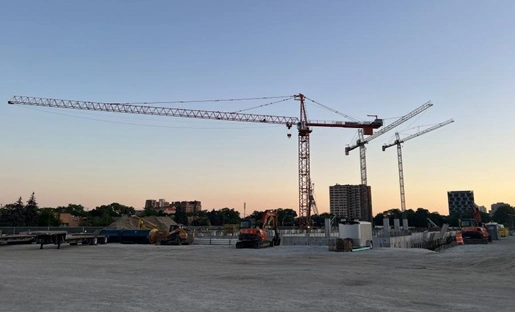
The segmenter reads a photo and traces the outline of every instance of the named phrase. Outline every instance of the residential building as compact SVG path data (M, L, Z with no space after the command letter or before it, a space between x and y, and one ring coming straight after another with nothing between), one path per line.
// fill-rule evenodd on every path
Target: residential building
M79 227L80 225L81 218L79 217L73 216L69 213L66 213L62 212L58 214L61 226L66 227Z
M157 211L161 211L167 214L175 214L177 209L181 209L187 213L196 213L202 210L201 202L196 200L192 201L181 201L169 202L164 199L155 200L153 199L147 199L145 202L145 207L147 208L149 207Z
M158 207L158 204L156 200L152 199L147 199L145 202L145 206L144 206L145 208L149 207L154 208L154 209Z
M448 201L449 213L450 215L467 213L471 213L476 205L475 204L473 191L468 190L466 191L448 191Z
M364 185L343 185L338 184L329 187L330 197L330 213L339 217L344 218L349 220L372 221L372 209L371 190L370 186Z
M174 202L170 205L173 206L177 209L183 209L187 214L192 213L192 214L202 211L201 203L202 202L194 200L196 201L180 201Z

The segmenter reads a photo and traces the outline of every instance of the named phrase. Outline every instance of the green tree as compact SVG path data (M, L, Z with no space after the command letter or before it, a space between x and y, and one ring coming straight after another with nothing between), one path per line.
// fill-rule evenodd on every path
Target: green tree
M9 204L5 206L5 219L7 223L8 226L24 226L25 224L24 206L23 202L22 197L19 197L18 201L12 204Z
M143 215L144 216L163 216L165 215L162 211L154 209L152 206L147 206L144 208Z
M288 208L284 209L280 208L278 210L277 208L278 218L278 224L281 226L293 226L295 223L295 219L297 216L297 214L295 210Z
M262 219L265 213L264 211L255 211L247 217L250 217L248 218L255 219L257 223L261 222Z
M373 219L373 225L376 226L383 226L384 219L385 215L382 213L378 213Z
M180 207L176 207L176 212L174 216L174 221L179 224L188 225L188 219L184 208Z
M415 227L419 228L423 228L427 227L429 222L428 219L431 219L429 210L422 208L418 208L414 213L408 220L409 225ZM436 223L434 220L430 220L432 221Z
M78 204L68 204L68 206L60 206L56 208L57 213L58 212L69 213L73 216L82 217L86 217L87 215L87 213L82 205Z
M60 225L60 221L56 216L57 210L53 208L40 208L39 211L38 221L37 225L40 226L44 226L48 227L53 226L58 226Z
M240 222L240 213L233 208L227 208L227 207L220 210L219 209L221 216L222 214L222 225L225 224L239 224Z
M116 203L110 203L112 204L99 206L92 210L87 214L88 220L88 225L95 226L106 226L112 223L115 217L120 217L126 215L134 215L136 210L132 207L127 206Z
M208 212L206 211L199 211L193 216L193 220L191 223L192 226L207 226L211 223L209 223Z
M215 226L221 226L222 224L222 216L214 209L211 210L213 211L208 212L207 215L210 225Z
M25 206L23 211L24 219L24 225L29 226L37 226L38 224L38 205L36 201L35 195L34 191Z
M394 208L383 212L383 215L390 218L391 219L402 219L402 212L401 210L397 208Z
M514 225L515 212L515 208L512 207L508 205L504 205L499 207L498 208L494 213L492 217L493 220L498 223L503 225L508 228L512 228Z

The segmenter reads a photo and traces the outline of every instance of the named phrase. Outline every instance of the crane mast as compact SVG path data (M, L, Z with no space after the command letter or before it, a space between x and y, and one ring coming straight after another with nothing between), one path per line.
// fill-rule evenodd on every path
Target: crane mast
M314 215L318 215L318 210L315 197L314 194L314 183L312 183L311 187L310 202L309 206L311 210L314 214Z
M404 176L403 170L402 151L402 143L419 136L437 129L442 127L455 121L451 119L444 122L435 125L431 127L417 133L410 135L403 139L401 139L398 132L395 133L396 139L394 143L390 144L384 144L381 149L384 151L389 147L396 145L397 147L397 156L398 162L399 180L400 190L401 206L401 210L404 215L406 208L405 199ZM407 223L405 226L407 227Z
M299 216L303 226L311 226L311 216L310 195L312 194L310 172L310 141L309 136L312 131L309 127L323 127L354 128L361 129L367 135L373 134L373 129L380 128L383 124L383 120L377 118L370 122L355 122L308 120L305 107L305 97L302 93L292 97L300 102L300 118L294 117L217 111L198 110L179 108L159 107L147 105L140 105L124 103L108 103L47 98L24 96L14 96L7 103L14 105L28 105L35 106L109 112L161 116L232 121L286 125L288 129L297 124L298 130L298 160L299 182Z
M361 184L366 185L367 185L367 180L366 159L366 148L365 144L361 144L359 147L360 155L360 166L361 180ZM363 142L364 141L364 137L362 129L358 129L358 132L359 140Z
M353 145L345 148L345 154L349 156L349 152L353 150L358 147L360 151L360 164L361 180L361 184L367 185L366 153L366 149L365 145L369 142L394 128L419 114L434 105L429 101L407 114L390 124L377 131L373 134L364 139L364 137L362 129L358 129L358 138L357 142Z

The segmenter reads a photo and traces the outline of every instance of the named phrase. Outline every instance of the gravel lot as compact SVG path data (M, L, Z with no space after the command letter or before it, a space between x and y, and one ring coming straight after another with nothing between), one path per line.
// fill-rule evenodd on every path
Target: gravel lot
M236 249L232 246L167 246L111 244L94 246L62 246L59 250L50 244L40 251L38 245L0 246L0 311L269 311L499 311L515 311L515 237L508 237L488 245L474 245L458 246L438 253L419 249L377 249L359 252L330 252L327 247L282 246L260 250L248 249Z

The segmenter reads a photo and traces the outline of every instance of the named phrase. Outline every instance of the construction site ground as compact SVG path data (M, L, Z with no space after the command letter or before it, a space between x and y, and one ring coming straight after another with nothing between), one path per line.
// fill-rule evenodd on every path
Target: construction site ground
M420 249L377 248L369 251L353 252L330 252L327 247L313 246L281 246L264 249L236 249L232 246L211 246L207 245L171 246L110 244L94 246L76 246L62 245L60 249L48 244L42 251L35 245L0 246L0 311L269 311L511 311L515 311L515 235L487 245L464 245L437 252Z

